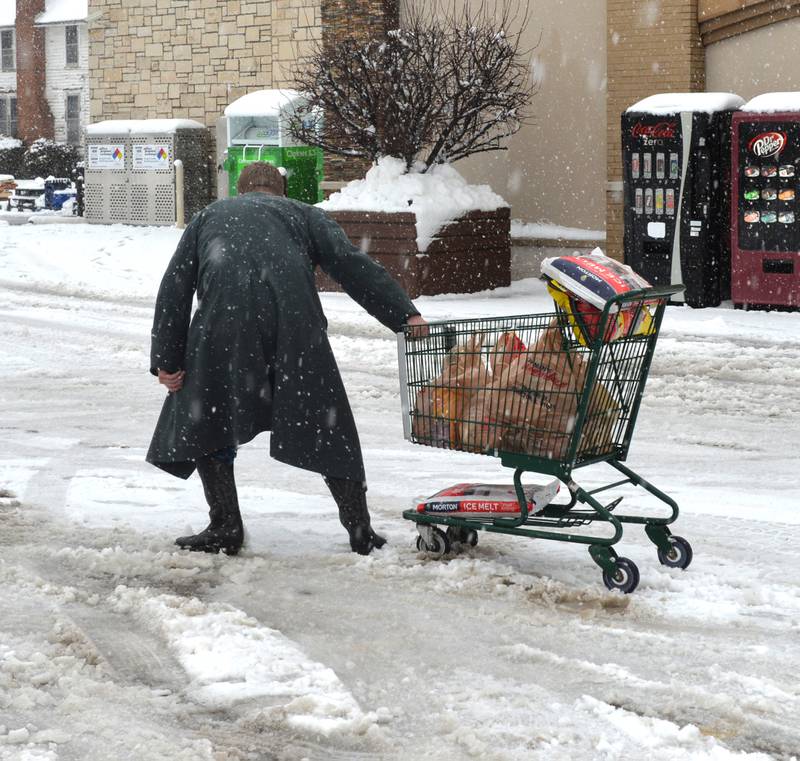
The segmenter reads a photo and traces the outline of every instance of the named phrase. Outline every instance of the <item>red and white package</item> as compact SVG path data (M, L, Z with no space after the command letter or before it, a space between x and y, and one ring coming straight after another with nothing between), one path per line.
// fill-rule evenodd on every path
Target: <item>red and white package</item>
M506 484L461 483L442 490L427 499L415 501L417 511L421 513L446 515L450 517L477 517L483 515L501 515L505 517L517 517L521 514L515 486ZM532 514L540 511L554 499L559 490L559 481L555 479L546 485L525 485L523 489L527 500L529 513Z

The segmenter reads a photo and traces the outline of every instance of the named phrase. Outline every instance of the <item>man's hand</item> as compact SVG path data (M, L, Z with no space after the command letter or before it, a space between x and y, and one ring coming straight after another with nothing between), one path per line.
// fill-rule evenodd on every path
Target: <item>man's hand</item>
M166 371L159 369L158 374L158 381L167 387L168 391L172 392L176 392L182 389L185 371L181 370L174 373L167 373Z
M410 333L410 338L415 339L426 337L429 335L429 328L426 320L420 315L415 315L408 318L408 325L412 327Z

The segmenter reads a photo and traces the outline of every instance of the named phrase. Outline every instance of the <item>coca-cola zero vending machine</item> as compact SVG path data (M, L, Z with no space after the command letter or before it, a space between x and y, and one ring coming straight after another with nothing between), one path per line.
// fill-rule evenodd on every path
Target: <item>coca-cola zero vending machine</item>
M693 307L715 306L730 296L730 129L733 110L745 103L740 97L730 93L667 93L648 97L628 109L622 116L622 143L625 262L654 285L685 284L685 290L672 298L673 303L686 303Z
M736 307L762 306L800 307L800 232L798 198L800 191L800 93L769 93L753 99L733 118L732 162L733 166L732 245L732 298Z

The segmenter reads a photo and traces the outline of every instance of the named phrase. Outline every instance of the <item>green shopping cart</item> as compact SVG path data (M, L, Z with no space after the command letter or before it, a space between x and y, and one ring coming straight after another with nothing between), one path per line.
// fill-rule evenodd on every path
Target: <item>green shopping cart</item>
M503 466L511 468L518 509L511 517L494 514L451 515L419 509L405 510L403 517L417 524L417 548L436 558L448 554L455 545L476 545L480 531L588 545L590 556L600 568L607 588L630 594L639 584L639 571L634 561L617 555L614 547L623 536L623 524L642 524L663 565L685 569L693 559L691 545L668 529L680 514L677 503L625 464L668 297L683 289L677 285L636 290L615 297L593 315L576 313L557 304L554 312L528 315L455 320L431 324L425 337L407 325L398 338L401 391L405 437L413 443L498 457ZM644 489L669 508L669 515L658 517L617 512L622 496L604 504L597 498L600 493L630 484ZM526 472L549 475L567 486L569 502L541 507L530 502L520 477ZM588 490L572 479L575 469L604 462L614 469L618 480Z

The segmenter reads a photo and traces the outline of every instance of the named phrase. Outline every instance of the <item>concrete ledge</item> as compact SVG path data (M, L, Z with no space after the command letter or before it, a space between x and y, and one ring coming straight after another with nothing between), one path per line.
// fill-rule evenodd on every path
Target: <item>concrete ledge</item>
M551 257L588 253L596 247L605 248L606 240L583 240L528 238L511 238L511 280L517 280L540 276L540 266L543 259Z

